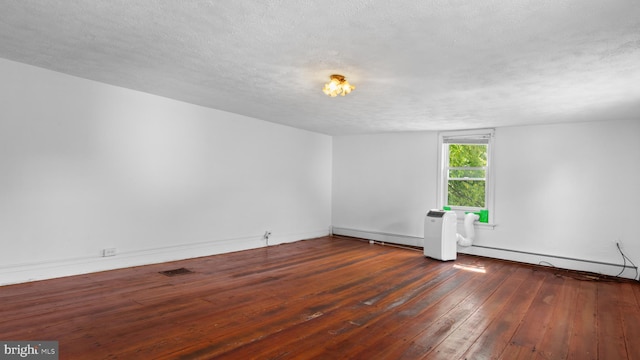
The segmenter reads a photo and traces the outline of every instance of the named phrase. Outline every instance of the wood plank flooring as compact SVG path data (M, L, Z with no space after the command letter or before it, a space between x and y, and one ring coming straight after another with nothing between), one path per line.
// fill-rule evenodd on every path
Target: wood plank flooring
M633 281L596 280L570 272L459 254L457 261L443 262L423 257L421 250L381 245L350 238L327 237L317 239L234 253L71 277L0 287L0 340L59 340L61 359L479 359L640 359L640 284ZM192 270L191 274L168 277L158 272L182 267Z

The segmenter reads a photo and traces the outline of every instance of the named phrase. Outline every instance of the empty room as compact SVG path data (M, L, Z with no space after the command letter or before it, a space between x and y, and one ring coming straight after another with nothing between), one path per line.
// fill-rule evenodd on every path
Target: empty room
M0 6L0 359L640 359L640 229L636 201L640 202L640 5L636 0L490 1L208 1L4 0Z

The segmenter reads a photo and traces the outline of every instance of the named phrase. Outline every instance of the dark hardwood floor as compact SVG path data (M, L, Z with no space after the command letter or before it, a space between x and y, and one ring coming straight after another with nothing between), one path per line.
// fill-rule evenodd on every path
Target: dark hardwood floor
M570 272L464 255L451 262L442 262L423 257L421 251L380 245L349 238L328 237L318 239L234 253L71 277L0 287L0 340L58 340L62 359L359 359L640 359L640 284L632 281L601 280ZM158 272L183 267L194 273L168 277Z

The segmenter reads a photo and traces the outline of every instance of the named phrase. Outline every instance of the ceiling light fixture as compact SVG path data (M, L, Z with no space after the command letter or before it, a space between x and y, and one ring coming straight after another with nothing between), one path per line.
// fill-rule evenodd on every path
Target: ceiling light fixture
M344 96L352 91L355 87L348 82L343 75L334 74L330 76L330 82L325 84L323 88L323 92L327 95L331 97L335 97L338 95Z

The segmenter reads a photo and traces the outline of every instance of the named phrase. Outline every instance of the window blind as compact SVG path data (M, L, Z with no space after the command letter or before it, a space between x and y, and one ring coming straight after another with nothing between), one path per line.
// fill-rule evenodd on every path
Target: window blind
M443 141L442 139L443 144L488 144L491 137L491 134L482 134L478 135L463 135L447 136L443 136Z

